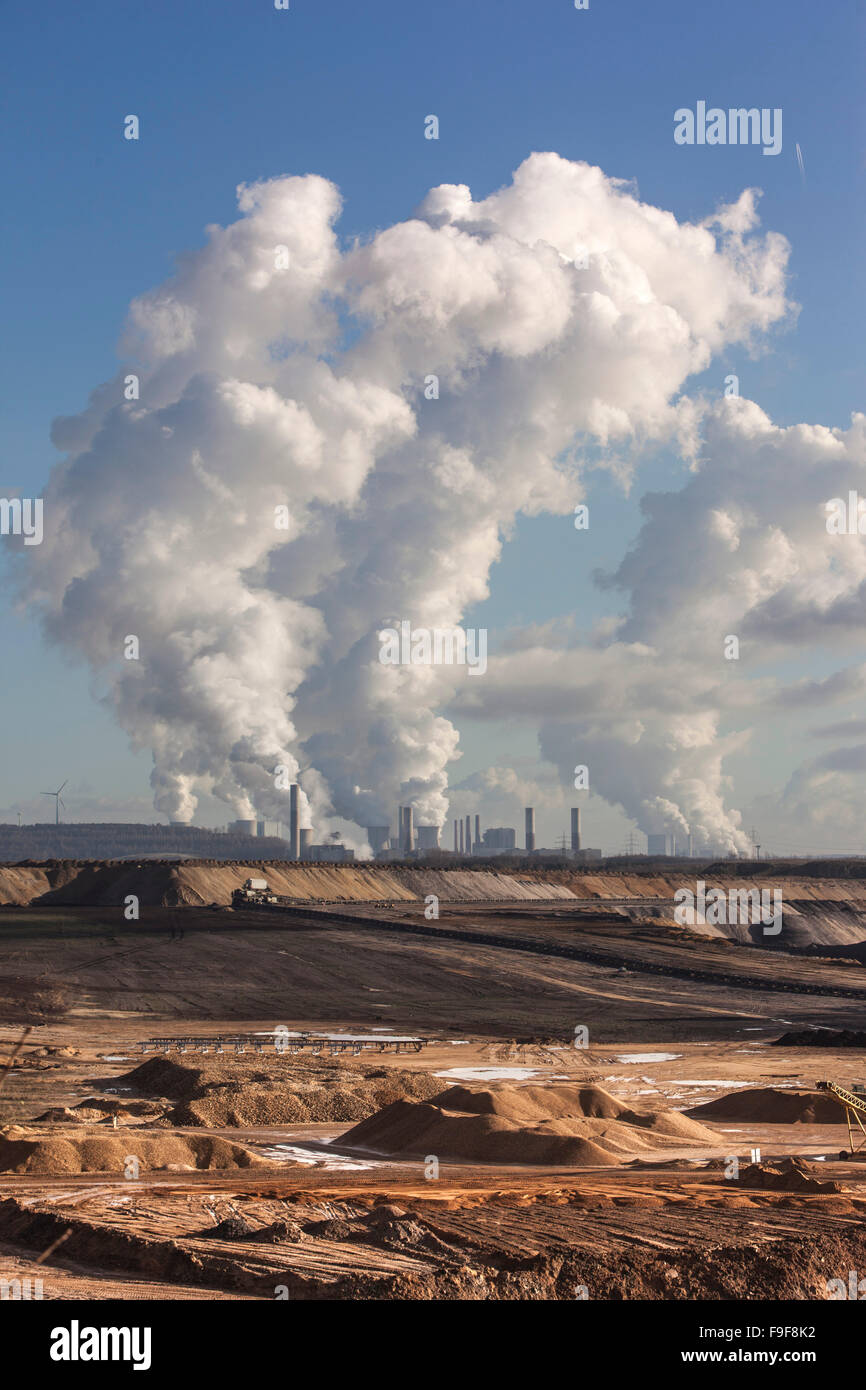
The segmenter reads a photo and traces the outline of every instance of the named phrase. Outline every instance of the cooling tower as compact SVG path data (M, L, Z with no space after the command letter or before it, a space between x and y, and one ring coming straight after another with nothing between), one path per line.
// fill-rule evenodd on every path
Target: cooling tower
M368 842L374 854L378 853L387 847L390 835L390 826L367 826L367 833Z
M426 851L437 850L439 847L440 829L437 825L418 825L417 830L417 849L420 851Z

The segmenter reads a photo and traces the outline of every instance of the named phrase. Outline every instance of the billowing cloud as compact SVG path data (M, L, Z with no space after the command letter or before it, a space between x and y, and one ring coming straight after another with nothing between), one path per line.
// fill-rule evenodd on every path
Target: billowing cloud
M754 192L696 226L640 201L630 187L589 166L538 153L521 164L509 186L476 203L464 185L434 188L414 216L353 246L341 247L335 228L341 201L333 185L317 176L279 178L239 190L239 219L182 259L174 278L132 304L125 343L136 360L76 418L57 421L53 438L66 455L45 489L46 541L21 557L23 593L41 610L48 636L88 660L134 745L153 750L155 803L172 819L191 819L202 791L212 792L240 815L282 813L286 794L273 783L275 766L299 772L317 826L336 816L359 824L388 822L396 800L413 802L418 820L443 821L448 808L448 766L459 753L457 729L440 712L453 688L455 671L379 665L377 632L405 618L415 627L451 627L487 592L489 571L519 514L571 511L583 461L622 471L648 442L666 442L697 458L699 410L682 392L687 380L732 343L749 345L786 317L784 238L758 231ZM713 718L685 707L666 713L661 680L654 683L658 727L644 773L676 817L720 823L718 764L725 751ZM763 558L751 555L752 511L718 490L703 528L720 555L747 557L739 605L757 631L771 617L778 567L796 571L781 523L765 537ZM637 571L673 612L674 577L639 548L616 578L633 593L630 644L654 642ZM709 769L717 780L706 804L694 789ZM140 659L123 659L125 637L139 637ZM127 370L140 378L138 398L123 395ZM831 452L841 443L816 431L813 446ZM623 727L633 739L637 716L623 709ZM288 508L288 530L277 524L279 508ZM648 799L648 783L627 796Z
M753 403L731 397L705 410L700 459L682 489L643 498L644 523L634 544L613 573L599 576L599 583L626 598L626 616L591 642L544 629L516 636L491 664L485 691L467 690L457 703L469 718L486 711L499 719L538 717L540 750L569 788L573 763L589 764L595 791L621 808L647 832L692 833L696 848L748 852L750 845L725 767L726 760L745 749L755 729L851 703L862 707L866 676L860 657L866 642L866 551L854 517L853 534L828 529L828 500L866 496L866 417L856 414L847 430L805 425L779 428ZM821 841L829 847L834 831L850 846L865 804L861 786L862 746L844 746L805 761L773 798L758 797L749 812L800 849ZM791 675L788 664L815 660L842 663L822 677ZM823 737L856 737L863 729L853 718L814 732Z

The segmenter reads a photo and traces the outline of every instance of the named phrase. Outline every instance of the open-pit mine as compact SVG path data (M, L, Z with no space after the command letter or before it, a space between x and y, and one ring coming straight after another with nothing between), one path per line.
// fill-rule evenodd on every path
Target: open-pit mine
M13 1298L37 1285L44 1299L399 1299L828 1300L866 1260L866 880L855 862L706 864L700 870L706 893L778 893L780 931L767 933L761 921L677 920L677 892L696 885L683 874L569 869L194 861L62 861L0 865L0 1295Z

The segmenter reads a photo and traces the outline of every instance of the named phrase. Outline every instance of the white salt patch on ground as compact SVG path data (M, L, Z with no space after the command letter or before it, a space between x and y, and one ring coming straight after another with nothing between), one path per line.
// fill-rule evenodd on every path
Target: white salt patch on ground
M264 1157L281 1162L295 1162L305 1166L322 1166L325 1171L337 1171L366 1170L383 1165L374 1161L351 1160L347 1158L337 1159L318 1153L302 1146L283 1144L278 1144L263 1150Z
M648 1062L665 1062L678 1059L682 1054L651 1052L644 1052L642 1053L628 1053L616 1054L616 1060L628 1064L632 1064Z
M465 1068L452 1068L433 1073L436 1077L467 1081L518 1080L534 1077L538 1075L537 1069L526 1067L469 1067Z
M749 1089L748 1085L740 1080L735 1081L703 1080L686 1080L677 1078L676 1084L683 1085L689 1087L709 1087L743 1089Z
M131 1056L121 1055L112 1055L100 1054L100 1059L110 1061L123 1061L132 1060Z

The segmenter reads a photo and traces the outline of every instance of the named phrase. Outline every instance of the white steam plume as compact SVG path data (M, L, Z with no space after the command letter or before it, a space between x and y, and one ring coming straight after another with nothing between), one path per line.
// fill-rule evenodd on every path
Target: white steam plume
M319 176L279 178L239 190L240 219L182 260L175 278L132 304L127 339L140 379L140 399L124 401L122 377L96 391L82 416L57 422L54 442L67 453L45 491L46 540L22 559L24 594L41 607L50 637L83 655L107 684L109 702L136 746L153 749L155 806L173 819L191 819L201 791L211 791L240 814L285 814L286 793L274 787L274 766L309 768L302 780L318 825L332 814L362 824L390 822L396 801L412 801L419 821L443 822L447 811L447 765L457 755L458 731L437 712L453 688L455 670L379 665L377 631L404 618L414 626L451 627L487 592L489 570L519 513L572 510L583 454L627 456L648 441L674 440L687 454L696 447L696 410L680 393L688 377L731 343L746 343L785 317L786 242L758 231L752 191L701 225L681 224L596 168L537 153L520 165L510 185L477 204L463 185L434 188L414 217L343 250L333 229L341 207L337 189ZM122 659L127 634L140 637L140 661ZM275 528L275 507L290 508L290 529ZM425 399L425 379L439 377L439 399Z

